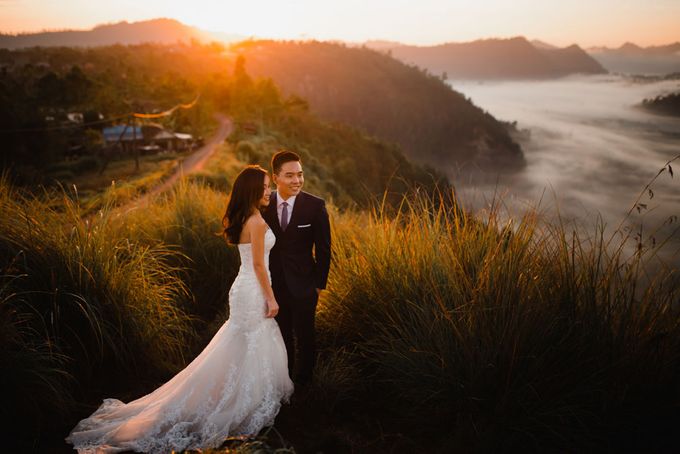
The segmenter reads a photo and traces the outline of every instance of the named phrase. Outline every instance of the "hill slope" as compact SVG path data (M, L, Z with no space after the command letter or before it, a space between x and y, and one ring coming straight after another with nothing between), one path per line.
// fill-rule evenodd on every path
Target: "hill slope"
M279 43L259 41L236 45L232 57L245 53L248 57L248 70L257 76L273 77L286 94L296 93L309 100L312 110L326 120L341 121L402 146L409 157L433 166L458 169L463 166L495 170L511 170L522 166L524 161L521 149L510 137L502 124L475 106L440 80L379 53L365 49L349 49L342 45L326 43ZM101 60L96 53L76 54L65 48L43 60L39 53L12 54L7 48L25 48L29 46L68 46L87 47L115 43L124 44L145 42L172 43L174 51L167 55L168 62L162 61L164 52L150 52L156 71L177 71L196 82L204 80L214 71L224 71L228 63L232 67L236 59L221 54L220 46L215 46L209 58L198 58L195 64L189 63L202 41L229 38L204 32L168 18L149 21L98 26L92 31L52 32L14 36L0 34L0 67L15 71L29 63L41 70L54 68L62 57L82 67L111 67L113 72L131 75L130 68L117 54L126 52L122 49L109 51L110 60ZM117 105L125 98L109 97L112 103ZM193 43L192 48L182 47L187 42ZM100 104L99 110L110 110Z
M378 137L400 144L409 157L423 163L450 169L464 166L468 169L507 170L523 166L524 159L520 148L510 137L504 125L472 103L461 94L453 90L442 80L401 62L385 54L366 48L354 48L332 43L255 41L237 44L231 48L232 52L244 56L248 72L257 76L271 77L287 94L295 93L309 101L311 110L327 120L339 121L362 129Z
M644 108L650 111L660 114L678 117L680 117L680 92L676 92L658 96L654 98L644 99L641 105Z
M45 118L48 113L55 117L70 112L102 113L111 122L125 123L125 114L131 110L145 112L163 111L179 103L186 103L202 94L194 107L154 120L173 130L203 134L217 111L229 115L239 127L230 139L240 159L268 167L271 156L280 147L292 148L302 155L309 174L308 186L317 192L331 197L339 205L366 205L374 197L381 197L386 189L401 194L411 186L430 187L439 184L446 188L446 181L432 169L427 169L408 160L398 145L378 140L343 124L325 122L309 111L307 103L299 98L282 96L277 86L268 79L253 79L241 69L233 74L225 69L227 62L215 46L181 45L165 46L147 44L138 46L116 46L84 49L38 48L0 52L0 61L27 61L23 66L15 65L0 75L0 119L11 134L4 134L4 145L0 150L0 168L7 168L25 184L48 183L55 179L64 184L81 184L84 173L97 174L104 154L124 159L124 152L117 149L104 150L101 140L102 121L57 126L49 130ZM83 146L88 169L80 168L77 161L69 160L68 150L75 142ZM228 190L229 173L224 166L205 178ZM49 62L49 66L35 67L33 61ZM104 179L104 191L112 181ZM63 171L61 177L55 176L55 170Z
M591 57L582 49L576 45L572 45L564 48L537 48L537 50L548 58L559 75L567 75L576 73L583 74L598 74L608 72L598 62Z
M172 44L178 41L187 42L194 40L207 42L212 40L229 41L236 41L245 38L237 35L216 34L200 30L194 27L188 26L172 19L154 19L152 20L129 23L124 21L119 23L99 25L91 30L75 30L53 31L13 35L0 35L0 48L14 49L34 46L49 47L63 46L72 47L88 47L121 44L125 45L149 42Z

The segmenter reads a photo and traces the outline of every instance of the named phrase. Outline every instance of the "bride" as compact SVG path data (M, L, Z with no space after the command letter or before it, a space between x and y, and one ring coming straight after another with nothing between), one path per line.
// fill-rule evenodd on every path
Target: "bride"
M287 401L293 392L293 384L289 377L286 351L279 328L274 318L278 311L268 272L269 252L275 242L275 237L261 216L259 209L269 204L269 175L260 166L248 166L236 178L223 221L225 237L230 244L238 244L241 261L239 272L229 292L229 317L202 352L183 370L152 393L126 404L116 399L108 399L89 417L79 422L66 439L80 453L111 453L123 451L135 451L157 453L219 447L226 437L236 435L255 435L265 426L272 425L282 402Z

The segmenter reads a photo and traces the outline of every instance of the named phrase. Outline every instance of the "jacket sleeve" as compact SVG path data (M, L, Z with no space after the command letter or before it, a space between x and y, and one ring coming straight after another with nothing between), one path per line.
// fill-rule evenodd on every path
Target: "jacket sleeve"
M316 268L316 288L325 289L327 282L331 259L331 231L328 213L326 209L325 202L322 201L316 213L314 220L314 244Z

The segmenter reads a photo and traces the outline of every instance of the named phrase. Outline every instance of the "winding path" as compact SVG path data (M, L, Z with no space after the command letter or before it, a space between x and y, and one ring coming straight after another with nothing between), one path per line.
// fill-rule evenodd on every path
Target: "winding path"
M175 173L161 184L147 193L145 197L151 197L161 193L169 189L183 176L202 169L205 163L214 153L219 145L233 132L234 126L232 120L228 117L222 114L216 114L216 118L220 124L215 134L200 148L187 158L181 161Z
M175 172L168 178L160 184L142 196L129 203L129 204L123 208L127 209L137 207L145 204L155 196L166 191L174 186L181 177L202 169L207 160L213 155L217 148L234 130L234 125L232 119L223 114L216 114L215 117L219 123L219 127L213 136L200 148L179 163Z

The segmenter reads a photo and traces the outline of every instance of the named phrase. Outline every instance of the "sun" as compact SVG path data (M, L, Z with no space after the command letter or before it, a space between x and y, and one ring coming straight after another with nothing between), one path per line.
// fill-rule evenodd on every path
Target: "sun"
M179 2L174 4L158 1L159 6L163 4L164 15L178 20L186 24L195 26L210 31L216 31L241 34L248 36L255 36L277 38L289 38L301 34L306 16L304 9L299 2L253 1L228 2L212 0L206 0L197 2Z

